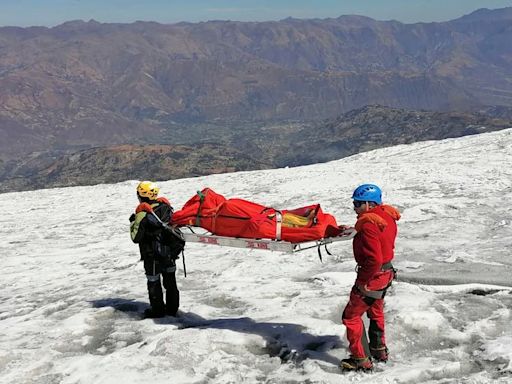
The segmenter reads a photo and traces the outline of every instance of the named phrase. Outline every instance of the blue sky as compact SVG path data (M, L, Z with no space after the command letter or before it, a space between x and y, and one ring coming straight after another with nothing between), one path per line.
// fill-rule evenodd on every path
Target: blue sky
M443 21L453 19L481 8L493 9L512 6L512 0L359 0L223 0L214 1L198 0L64 0L0 0L0 26L12 25L21 26L41 25L52 26L71 20L81 19L85 20L94 19L100 22L132 22L137 20L154 21L165 23L184 21L194 22L212 20L228 20L251 21L278 20L291 16L297 18L324 18L350 14L364 15L380 20L388 20L393 19L408 23L423 21Z

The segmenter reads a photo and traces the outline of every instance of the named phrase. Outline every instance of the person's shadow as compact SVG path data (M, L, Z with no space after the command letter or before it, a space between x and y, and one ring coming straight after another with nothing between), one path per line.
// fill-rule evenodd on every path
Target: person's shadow
M328 335L318 336L305 332L305 327L299 324L287 323L258 322L248 317L232 318L205 319L198 315L190 312L184 312L180 310L177 317L166 317L152 320L157 323L175 325L180 329L194 328L203 329L225 329L237 332L260 335L267 342L263 348L255 353L267 354L273 357L278 356L284 362L290 361L299 363L306 359L312 359L326 362L337 366L340 360L327 352L337 348L346 347L341 340L338 335ZM142 319L142 312L148 307L147 303L119 298L110 298L90 301L94 308L111 307L135 319Z

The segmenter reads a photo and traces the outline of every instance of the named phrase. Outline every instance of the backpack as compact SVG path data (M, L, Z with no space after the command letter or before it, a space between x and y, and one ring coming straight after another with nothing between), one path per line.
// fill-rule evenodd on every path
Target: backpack
M185 246L185 239L180 229L171 227L163 222L155 212L151 214L160 222L161 226L159 231L156 235L153 242L153 250L156 257L162 260L176 260L183 251ZM162 217L171 218L173 211L169 204L161 204L155 208L156 211L166 208L170 210L168 214L163 214Z
M160 245L159 250L154 250L159 253L161 257L169 257L174 260L179 258L180 253L182 253L184 249L185 245L185 240L183 235L181 231L177 228L173 228L169 226L163 227L161 232L158 236L159 238L157 242Z

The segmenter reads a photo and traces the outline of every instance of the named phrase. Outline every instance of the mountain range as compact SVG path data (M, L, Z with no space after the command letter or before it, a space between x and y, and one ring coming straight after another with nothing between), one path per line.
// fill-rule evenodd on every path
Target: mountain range
M340 132L348 127L334 123L349 111L359 111L367 105L379 105L401 110L414 110L475 112L483 109L508 111L512 104L512 7L494 10L482 9L449 22L405 24L395 21L379 21L359 16L303 20L290 18L275 22L250 22L216 21L165 25L151 22L137 22L130 24L104 24L93 21L71 21L55 27L0 27L0 175L25 178L63 156L98 147L124 146L159 145L186 145L194 152L197 143L212 144L210 155L222 160L226 153L246 152L256 168L267 165L294 165L319 160L315 156L295 153L295 149L317 140L330 147L318 158L324 160L340 154L351 154L356 149L374 148L373 130L357 129L360 141L338 142L351 132ZM461 135L450 131L433 134L431 126L430 135L406 138L404 142ZM26 173L16 173L34 159L42 160ZM238 164L211 168L245 169L248 163L243 160ZM386 139L394 136L392 127L378 133ZM291 147L287 140L296 137L299 144ZM400 142L397 137L384 145ZM510 111L500 118L510 119ZM398 136L410 129L404 127ZM101 150L96 164L102 160Z

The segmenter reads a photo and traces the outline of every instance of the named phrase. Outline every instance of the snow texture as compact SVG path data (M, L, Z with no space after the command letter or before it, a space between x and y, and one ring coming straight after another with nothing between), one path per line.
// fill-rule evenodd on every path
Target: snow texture
M341 374L336 364L348 354L344 327L339 320L355 278L350 241L333 244L321 264L315 249L291 255L265 251L186 244L187 278L178 271L182 302L179 317L140 321L140 315L147 306L146 281L136 245L129 240L128 218L136 205L134 180L116 184L0 194L0 256L2 261L0 285L0 383L88 384L137 383L506 383L512 382L512 336L511 319L512 297L512 129L468 137L403 145L364 153L333 162L302 167L228 174L160 182L161 194L167 196L178 210L196 191L208 186L228 197L240 197L277 208L293 208L320 202L325 211L334 214L341 225L355 223L350 194L359 183L374 182L383 188L385 202L398 207L404 216L399 224L395 263L400 272L386 299L387 333L391 358L387 365L379 364L372 374L353 373Z

